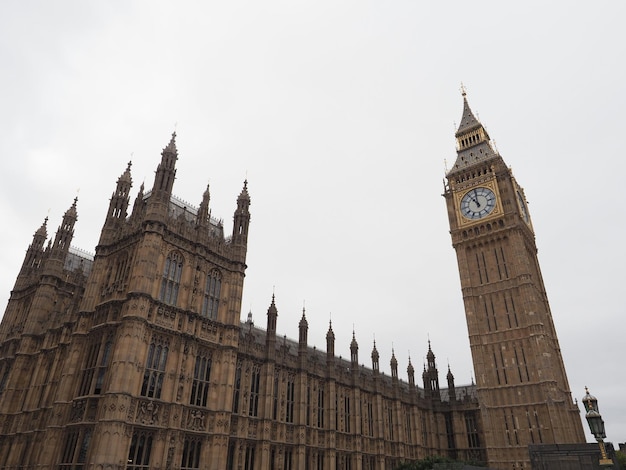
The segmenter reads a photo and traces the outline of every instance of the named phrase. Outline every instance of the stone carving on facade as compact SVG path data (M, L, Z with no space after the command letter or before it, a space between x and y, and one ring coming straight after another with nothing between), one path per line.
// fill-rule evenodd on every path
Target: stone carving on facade
M86 402L85 400L72 401L72 407L70 417L70 422L76 422L81 421L84 415L85 408Z
M139 408L137 419L136 421L145 424L151 425L159 423L159 405L151 401L142 401Z
M190 429L199 431L204 430L206 426L205 421L206 418L205 413L199 410L191 410L189 413L186 425L186 427Z

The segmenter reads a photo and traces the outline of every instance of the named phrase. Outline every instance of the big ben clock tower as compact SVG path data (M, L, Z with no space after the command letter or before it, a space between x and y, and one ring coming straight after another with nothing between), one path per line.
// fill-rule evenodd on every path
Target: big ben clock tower
M453 245L456 250L471 350L484 426L489 465L498 469L530 468L528 444L585 443L578 407L572 401L563 361L538 261L534 232L523 189L518 183L500 155L491 145L487 131L473 114L463 90L464 105L462 119L456 134L457 156L454 166L447 174L445 194Z

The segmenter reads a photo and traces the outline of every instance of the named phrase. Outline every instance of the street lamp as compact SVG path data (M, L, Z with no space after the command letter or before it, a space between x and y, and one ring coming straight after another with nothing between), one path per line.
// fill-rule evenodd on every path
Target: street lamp
M612 460L607 457L606 451L603 439L606 438L604 422L599 412L598 401L595 397L590 394L588 388L585 387L586 394L582 399L586 412L585 416L592 434L593 434L600 448L601 456L599 464L608 468L612 468Z

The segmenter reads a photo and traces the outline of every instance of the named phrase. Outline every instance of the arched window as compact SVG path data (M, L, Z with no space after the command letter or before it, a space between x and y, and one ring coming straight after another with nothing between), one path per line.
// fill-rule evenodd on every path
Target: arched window
M198 406L206 406L208 397L209 383L212 361L209 353L205 352L200 354L196 357L190 404Z
M165 369L168 353L167 341L153 340L149 346L142 386L141 395L151 398L160 398L165 374Z
M170 305L176 305L183 265L183 258L178 252L171 252L168 256L165 262L163 273L162 282L159 296L159 300Z
M221 275L219 271L213 270L207 275L204 295L202 309L201 313L203 317L213 320L217 318L221 288Z

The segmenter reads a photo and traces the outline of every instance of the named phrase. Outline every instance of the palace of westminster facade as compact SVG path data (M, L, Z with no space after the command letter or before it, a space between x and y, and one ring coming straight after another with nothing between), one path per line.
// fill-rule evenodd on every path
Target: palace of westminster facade
M47 219L33 236L0 325L0 469L95 469L390 470L402 462L438 455L484 462L495 468L529 468L528 444L583 443L584 439L578 407L572 401L536 254L535 237L523 192L464 97L463 117L457 132L457 160L447 175L445 194L453 245L456 251L477 384L457 387L449 369L442 388L430 343L420 385L416 383L413 365L407 365L408 383L398 380L398 362L392 355L390 376L381 373L375 343L371 355L371 368L360 366L356 339L352 337L350 361L335 356L335 335L329 326L325 353L307 344L307 319L303 310L297 341L277 337L277 308L272 297L265 329L240 320L250 214L250 199L246 181L236 203L232 235L225 237L223 225L210 216L208 187L198 208L187 206L172 194L178 156L174 135L162 153L152 189L145 192L142 185L131 206L131 164L118 179L93 258L70 246L77 217L76 201L66 212L54 237L48 240Z

